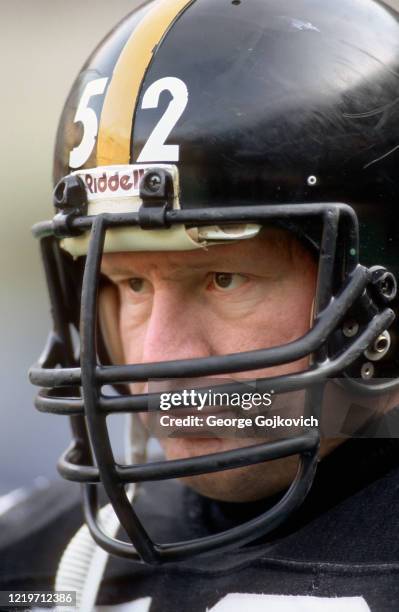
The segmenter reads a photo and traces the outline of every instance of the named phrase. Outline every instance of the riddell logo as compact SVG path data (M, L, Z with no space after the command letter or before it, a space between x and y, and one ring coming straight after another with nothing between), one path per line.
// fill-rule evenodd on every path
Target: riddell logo
M146 169L134 169L127 173L113 173L111 176L104 172L99 176L95 176L91 174L85 174L83 175L88 192L92 194L124 192L139 193L139 186L141 179Z

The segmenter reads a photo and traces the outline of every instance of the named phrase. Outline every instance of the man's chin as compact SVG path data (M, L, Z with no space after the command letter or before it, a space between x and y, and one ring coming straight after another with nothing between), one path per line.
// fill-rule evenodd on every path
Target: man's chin
M187 476L180 480L202 495L219 501L236 502L250 502L269 497L288 487L294 478L297 466L297 457L289 457L288 458L265 462L260 464L246 466L235 469L203 474L196 476ZM249 446L262 441L250 439L206 438L184 437L186 438L170 438L160 440L167 459L172 460L195 457Z

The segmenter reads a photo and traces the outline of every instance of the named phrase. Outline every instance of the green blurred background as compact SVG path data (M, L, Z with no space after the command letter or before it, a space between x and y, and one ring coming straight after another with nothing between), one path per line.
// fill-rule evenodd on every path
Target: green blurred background
M0 193L2 212L0 227L1 243L0 271L1 275L0 326L1 358L0 457L0 495L14 488L30 485L37 476L56 478L55 463L70 437L66 418L39 414L33 407L34 390L27 381L27 370L43 348L49 325L47 294L39 258L38 247L31 235L30 228L34 222L48 217L51 213L51 174L53 147L58 118L72 82L83 63L102 37L123 17L141 3L136 0L34 0L15 0L1 3L0 44L0 59L2 82L1 92Z

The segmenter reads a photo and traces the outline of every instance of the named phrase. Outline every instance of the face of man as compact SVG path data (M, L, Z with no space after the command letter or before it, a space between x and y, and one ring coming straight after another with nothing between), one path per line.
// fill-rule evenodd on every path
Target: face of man
M295 340L309 330L316 283L317 265L313 257L295 237L282 230L267 228L254 238L227 245L219 245L202 251L176 252L119 253L103 255L102 271L112 283L117 296L117 316L124 362L129 363L143 363L220 355L271 347ZM264 497L288 486L295 474L297 462L295 456L257 465L184 479L192 486L205 495L219 499L234 501L245 501ZM259 438L186 437L160 438L167 459L185 458L247 446L261 442ZM285 374L307 368L308 359L287 365L235 375L236 379ZM144 391L136 385L132 385L132 392Z

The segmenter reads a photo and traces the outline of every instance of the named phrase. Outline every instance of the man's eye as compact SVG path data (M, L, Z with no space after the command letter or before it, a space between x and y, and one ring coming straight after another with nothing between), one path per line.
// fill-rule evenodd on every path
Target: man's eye
M220 291L230 291L238 288L244 284L247 279L243 275L234 273L213 273L212 283L212 287Z
M145 289L145 283L144 279L140 278L130 278L128 281L129 288L135 293L142 293Z

